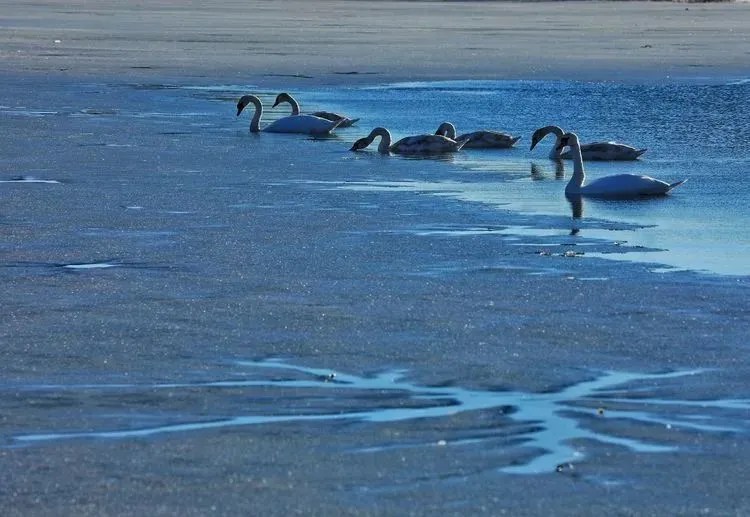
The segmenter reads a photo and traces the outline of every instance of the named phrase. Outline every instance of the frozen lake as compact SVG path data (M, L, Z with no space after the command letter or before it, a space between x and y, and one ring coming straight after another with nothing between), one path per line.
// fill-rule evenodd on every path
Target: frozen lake
M462 515L510 509L513 515L573 514L626 508L639 515L680 509L690 514L704 508L748 510L744 474L750 447L746 417L750 399L747 296L750 197L747 142L750 83L622 84L558 82L453 82L294 89L304 111L327 109L362 118L358 124L329 138L247 133L248 116L234 117L238 96L257 92L269 107L277 91L236 84L118 82L112 78L83 82L8 75L0 100L0 122L4 136L0 161L0 282L4 285L0 399L4 514L16 515L55 482L73 512L113 487L138 495L115 502L145 511L167 496L177 506L196 483L226 495L254 486L262 508L279 515L300 510L297 500L321 509L403 516L405 494L428 502L421 511ZM563 192L570 170L547 159L551 138L529 153L532 130L554 122L585 140L618 140L649 150L637 163L586 163L590 178L623 171L688 182L666 198L620 202L585 200L582 217L574 217ZM375 126L387 126L396 137L433 131L446 119L462 130L497 129L524 137L514 150L461 152L448 158L419 159L350 152L351 143ZM153 471L172 495L145 494L137 487L153 482ZM514 497L520 489L539 496L537 507ZM268 122L286 113L276 108L266 113Z

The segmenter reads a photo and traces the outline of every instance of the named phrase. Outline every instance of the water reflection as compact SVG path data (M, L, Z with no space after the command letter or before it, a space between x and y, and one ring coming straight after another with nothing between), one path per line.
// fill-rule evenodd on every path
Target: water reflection
M571 207L572 215L572 226L570 235L577 235L580 231L580 221L583 217L584 213L584 207L583 196L577 195L566 194L566 198Z
M455 163L455 158L454 153L443 153L441 154L401 154L395 155L401 158L408 160L427 160L438 161L448 163Z
M426 153L404 154L394 153L384 154L374 150L363 150L354 151L355 155L360 156L367 156L390 157L408 160L418 160L416 161L424 160L439 161L447 163L454 163L455 161L454 153L448 153L434 154Z
M533 181L543 180L549 177L546 164L542 165L533 161L531 164L531 176ZM564 164L562 160L553 161L555 167L554 172L554 178L557 180L563 180L565 175L564 170Z

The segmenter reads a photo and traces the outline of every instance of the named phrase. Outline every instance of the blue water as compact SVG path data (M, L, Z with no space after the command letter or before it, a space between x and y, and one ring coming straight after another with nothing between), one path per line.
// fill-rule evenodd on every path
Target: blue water
M326 109L362 118L357 126L343 130L332 141L316 148L340 161L348 159L349 144L376 126L386 126L395 138L434 131L442 121L452 121L460 132L481 129L501 130L523 138L514 150L465 150L450 157L443 166L454 175L455 181L430 183L429 178L415 176L428 168L424 161L412 161L415 179L400 173L398 185L369 184L370 188L414 190L495 206L499 210L542 216L517 231L533 236L565 236L575 229L577 238L596 238L628 245L630 252L601 255L607 258L662 264L667 272L684 269L729 275L750 275L750 171L750 144L744 135L750 134L750 82L742 81L724 84L630 84L526 81L452 81L446 82L390 84L351 88L290 89L306 111ZM191 139L200 138L200 145L229 145L224 138L246 131L248 117L234 118L234 105L239 95L252 91L261 95L269 108L276 91L245 85L210 84L194 85L148 84L111 85L94 83L84 86L85 91L61 91L49 97L38 96L26 103L6 103L0 111L9 127L17 127L22 119L41 119L56 124L65 119L75 124L69 137L79 146L138 147L141 154L152 141L139 139L155 129L178 145L196 146ZM588 179L616 173L646 174L666 181L689 180L666 198L630 201L584 200L583 217L575 220L563 192L571 170L569 161L562 170L546 157L553 142L550 136L533 151L529 151L530 136L536 128L553 123L578 134L582 141L616 140L649 150L638 162L586 163ZM57 182L56 176L35 174L38 161L0 178L4 182ZM299 153L290 147L306 145L305 139L290 140L285 134L283 144L293 157ZM266 112L265 124L287 113L286 105ZM6 143L11 157L27 138L19 135L19 143ZM132 127L131 141L123 142L122 124ZM383 161L377 161L378 172L383 172Z
M697 453L721 473L747 457L747 357L743 280L714 275L750 275L748 215L748 83L720 85L628 85L550 82L469 82L389 85L351 88L289 88L307 111L326 108L362 118L359 125L322 140L297 135L247 134L248 116L234 117L238 96L257 91L269 107L277 90L250 85L87 82L19 78L0 91L0 126L5 129L0 156L0 272L7 293L4 297L2 408L7 417L0 433L0 444L25 453L42 444L54 455L77 443L100 448L102 441L219 433L249 426L260 435L302 422L337 431L331 443L311 453L327 460L332 450L386 457L388 450L428 452L456 444L472 464L485 457L493 470L518 473L551 472L566 464L598 463L606 480L649 482L651 472L637 471L644 454L670 468L657 476L690 480ZM561 170L546 158L551 140L528 152L532 130L552 122L577 132L583 140L615 139L650 149L638 163L587 163L590 177L619 172L645 173L670 181L689 181L666 198L634 201L585 201L583 218L574 218L563 193L570 165ZM446 119L463 131L482 128L503 130L524 137L516 150L464 151L446 159L417 159L348 151L352 142L382 124L397 137L432 131ZM713 275L653 275L648 270L699 270ZM400 422L416 431L408 435L378 434ZM624 450L628 459L608 471L609 455ZM405 479L421 480L425 470L419 460ZM286 109L268 111L265 124L286 113ZM269 354L289 362L253 360ZM653 266L619 267L628 260ZM421 435L421 422L436 428ZM435 479L453 471L443 466Z
M588 179L616 173L646 174L670 182L688 178L688 182L666 198L631 201L585 200L583 220L569 222L584 237L607 238L653 249L646 253L628 253L626 259L662 263L674 269L699 270L732 275L750 275L750 175L750 144L745 135L750 134L750 84L746 82L716 85L677 84L645 85L598 83L514 81L455 81L434 83L406 83L351 89L295 90L305 109L325 107L363 118L357 131L351 130L353 140L379 125L387 127L396 138L433 131L445 119L454 123L460 132L481 129L499 130L523 137L516 149L492 151L467 150L454 156L447 166L455 168L457 184L450 184L451 195L516 211L572 217L572 209L562 193L572 167L566 162L564 177L556 177L555 164L546 158L554 137L549 137L530 153L530 136L536 128L553 123L578 134L582 141L615 140L649 151L637 162L586 163ZM612 235L611 226L601 222L635 224L640 229ZM563 235L571 228L553 230ZM422 183L413 187L424 191Z

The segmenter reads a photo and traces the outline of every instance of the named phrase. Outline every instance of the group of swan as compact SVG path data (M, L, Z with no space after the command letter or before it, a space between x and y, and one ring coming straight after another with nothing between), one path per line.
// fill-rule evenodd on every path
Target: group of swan
M466 141L457 141L449 137L437 134L425 134L406 137L399 140L395 143L391 144L392 138L390 133L386 128L380 127L375 127L367 137L361 138L354 142L350 150L357 151L368 147L377 136L381 138L378 148L378 152L385 154L393 153L402 154L439 154L459 151L466 143Z
M351 119L339 114L327 112L316 112L312 114L301 114L298 102L288 93L282 93L277 96L273 108L284 101L292 105L292 115L280 118L261 130L265 132L288 133L295 133L321 135L329 134L338 127L349 127L359 119ZM260 123L263 113L262 101L256 95L245 95L239 99L237 106L237 116L239 116L247 105L253 103L255 111L250 124L250 132L261 132Z
M434 134L425 134L406 137L393 144L391 134L386 128L380 127L373 129L369 135L356 141L350 150L357 151L368 147L376 137L382 137L377 151L384 154L392 153L403 154L438 154L456 152L464 148L488 149L492 148L499 149L511 148L522 137L515 137L500 132L483 130L456 136L456 128L451 122L443 122Z
M571 159L575 162L573 174L565 189L565 195L617 198L631 198L645 196L664 195L687 180L669 183L644 175L622 174L603 177L585 185L584 160L634 160L647 151L615 142L599 142L581 145L576 134L566 132L558 126L547 126L534 131L530 151L550 133L556 135L556 142L549 156L552 160ZM366 136L355 141L350 150L359 151L369 146L379 136L378 152L385 154L438 154L456 152L464 148L512 148L521 138L494 131L478 131L457 136L455 126L449 122L443 122L434 134L424 134L406 137L392 144L392 136L385 127L376 127ZM274 107L285 102L292 106L292 115L281 118L262 129L267 132L298 133L321 135L329 134L338 127L349 127L360 119L351 119L339 114L321 111L306 115L300 113L299 103L288 93L282 93L277 96ZM260 99L253 95L244 95L237 104L237 117L249 103L254 103L255 109L250 126L250 132L259 132L263 108Z

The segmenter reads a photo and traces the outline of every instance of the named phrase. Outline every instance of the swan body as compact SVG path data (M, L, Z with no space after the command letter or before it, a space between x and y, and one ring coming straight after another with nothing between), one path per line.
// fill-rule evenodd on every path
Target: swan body
M646 149L637 149L629 145L613 142L594 142L596 143L583 144L580 146L583 159L587 161L624 161L635 160L648 150ZM546 126L535 131L532 137L531 150L547 135L551 133L556 134L556 143L549 155L550 159L558 160L561 159L574 159L571 151L563 152L563 146L559 145L565 132L558 126Z
M516 137L503 133L494 131L484 130L477 131L456 136L456 128L451 122L444 122L438 128L435 134L442 135L457 141L465 141L464 148L487 149L504 149L513 147L515 143L519 141L521 137Z
M340 121L337 127L342 128L351 126L355 123L360 120L359 118L351 119L343 115L336 113L324 111L317 111L310 114L310 115L332 121ZM273 107L285 102L290 104L292 108L292 115L300 115L300 107L298 102L288 93L284 92L277 95L275 102Z
M657 196L666 194L679 185L683 184L686 180L682 180L674 183L668 183L648 176L627 174L622 174L607 176L596 180L584 186L585 178L581 148L577 135L573 133L565 133L561 139L560 146L565 147L570 147L574 162L574 174L566 186L565 191L566 196L586 196L610 198L634 198L646 196Z
M399 140L395 143L391 144L392 138L390 133L386 128L380 127L375 127L367 137L361 138L355 142L350 150L355 151L363 149L370 145L377 136L382 137L378 147L378 152L385 154L391 153L402 154L439 154L459 151L464 146L465 142L460 142L441 135L434 135L426 134L406 137Z
M340 122L332 121L309 115L293 115L278 119L263 129L264 132L293 133L314 134L318 135L329 134L338 126ZM251 103L255 106L255 112L251 120L250 129L251 132L260 132L260 121L262 116L263 110L262 104L259 98L253 95L245 95L239 101L237 105L237 116L239 116L246 106Z

